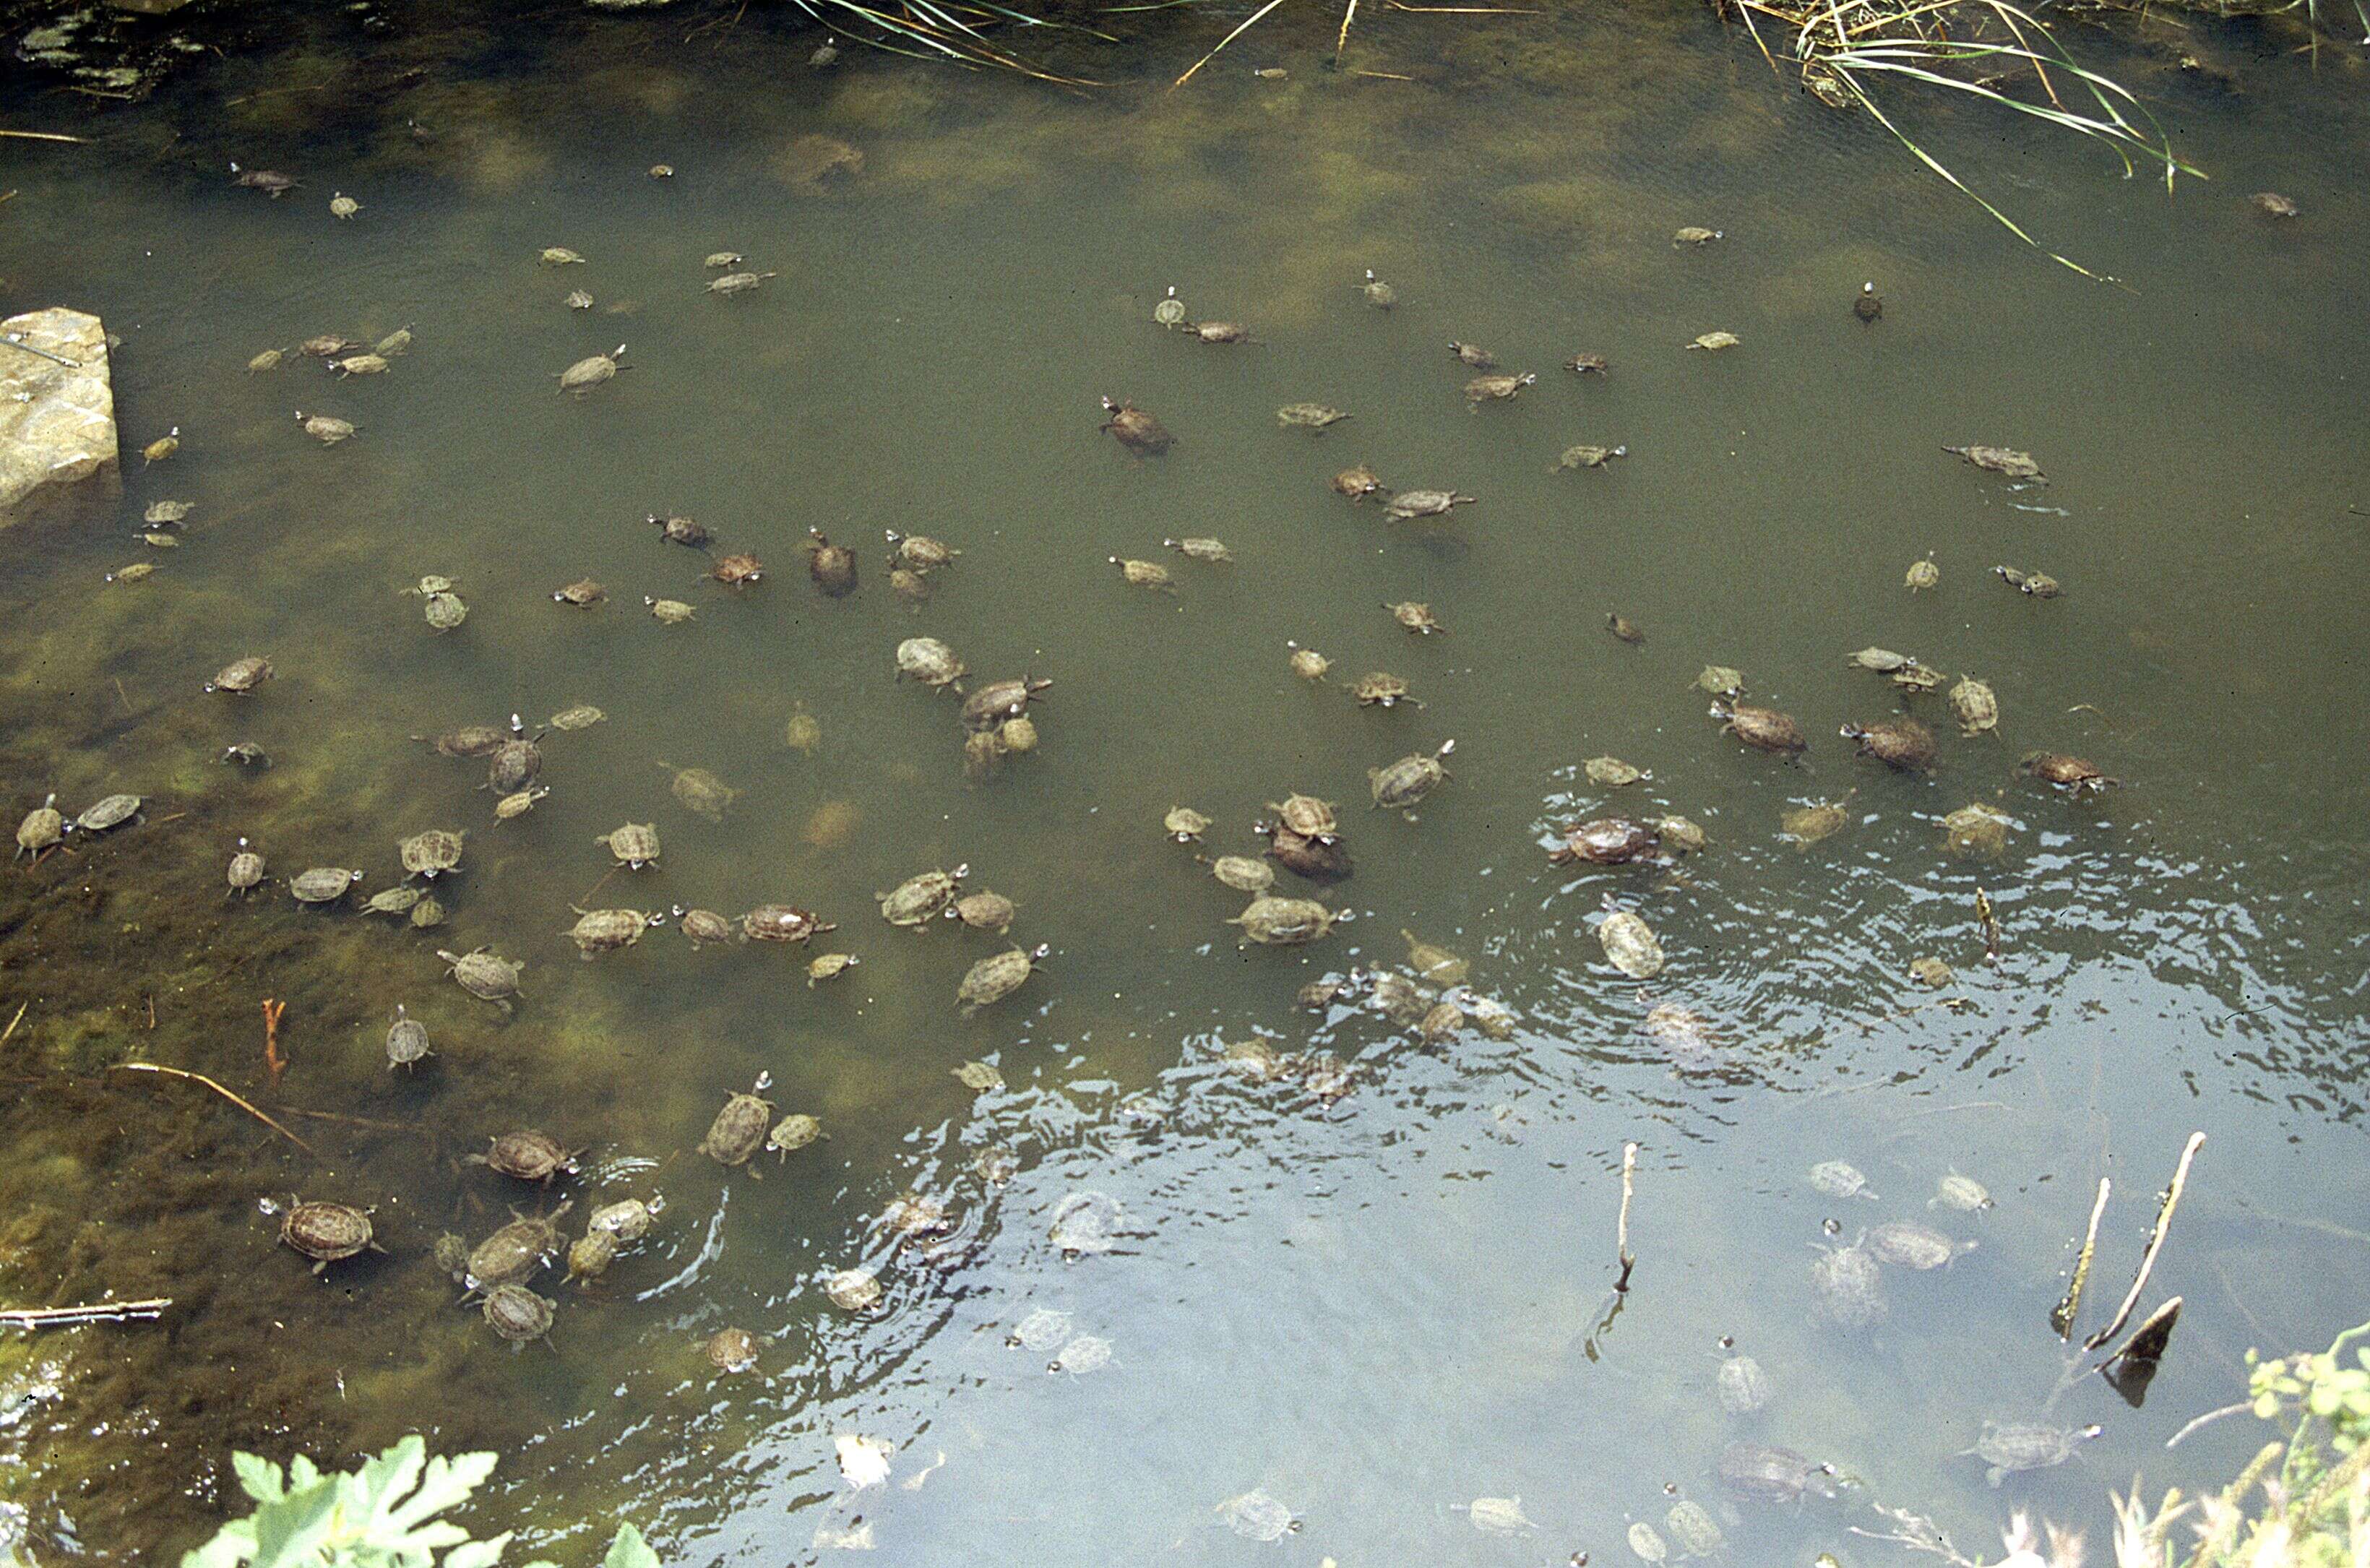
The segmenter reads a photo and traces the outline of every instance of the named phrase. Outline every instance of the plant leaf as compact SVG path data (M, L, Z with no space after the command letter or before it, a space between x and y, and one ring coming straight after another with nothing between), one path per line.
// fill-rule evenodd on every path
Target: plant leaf
M442 1568L493 1568L512 1537L512 1532L506 1532L483 1541L466 1541L454 1547L442 1561Z
M660 1568L660 1560L635 1525L622 1522L604 1557L603 1568Z
M258 1504L276 1503L286 1492L284 1473L279 1465L259 1456L235 1450L232 1457L233 1468L243 1491Z
M326 1478L259 1508L252 1521L256 1548L253 1560L259 1568L293 1568L317 1562L324 1548L340 1523L340 1485L336 1478Z

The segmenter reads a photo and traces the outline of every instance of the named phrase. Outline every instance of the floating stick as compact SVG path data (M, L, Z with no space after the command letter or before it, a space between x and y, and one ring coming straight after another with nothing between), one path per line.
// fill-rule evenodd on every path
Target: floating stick
M1622 1199L1618 1217L1616 1245L1620 1272L1615 1287L1617 1294L1626 1294L1636 1260L1628 1247L1628 1216L1634 1191L1634 1174L1639 1145L1631 1140L1624 1146L1622 1173Z
M155 1319L174 1304L171 1298L149 1298L132 1301L97 1303L58 1308L0 1309L0 1322L29 1329Z
M2183 1150L2171 1182L2167 1189L2138 1272L2111 1322L2084 1342L2084 1350L2095 1350L2123 1329L2151 1273L2168 1234L2169 1223L2183 1191L2192 1161L2206 1137L2202 1131L2192 1134Z
M217 1093L317 1159L317 1152L310 1145L251 1103L214 1080L201 1074L158 1064L144 1063L115 1063L111 1069L161 1074L195 1081Z
M2111 1192L2111 1182L2102 1176L2086 1232L2065 1294L2052 1310L2049 1321L2063 1342L2069 1339L2094 1253L2098 1228Z

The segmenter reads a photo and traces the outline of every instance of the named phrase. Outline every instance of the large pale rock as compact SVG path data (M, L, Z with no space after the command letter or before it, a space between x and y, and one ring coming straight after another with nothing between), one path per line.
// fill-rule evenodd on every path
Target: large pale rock
M0 527L15 523L67 487L103 473L109 483L116 481L119 455L105 329L98 317L59 307L16 316L0 324L0 333L58 358L44 357L0 341Z

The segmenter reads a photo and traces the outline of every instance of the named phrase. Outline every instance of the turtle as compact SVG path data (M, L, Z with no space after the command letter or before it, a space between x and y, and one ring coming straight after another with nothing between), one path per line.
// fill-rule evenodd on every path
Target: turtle
M619 1242L615 1234L592 1228L570 1245L566 1255L566 1274L569 1280L580 1281L596 1278L604 1274L618 1253Z
M1841 735L1857 743L1858 755L1873 756L1897 771L1921 772L1932 767L1937 753L1934 733L1916 719L1904 717L1881 721L1866 726L1847 723L1841 727Z
M1158 324L1168 328L1178 328L1187 320L1188 311L1185 302L1177 297L1175 287L1171 286L1165 296L1155 306L1152 318Z
M696 607L684 601L645 595L644 602L652 617L664 625L679 625L696 618Z
M1877 646L1869 646L1846 656L1847 663L1874 673L1890 674L1916 665L1917 662L1914 657Z
M470 1247L464 1237L446 1231L437 1238L431 1249L431 1261L438 1271L448 1275L458 1285L465 1279Z
M539 251L538 264L548 267L557 267L574 264L586 264L586 259L570 248L559 247L547 247Z
M1396 492L1385 507L1386 515L1395 520L1406 521L1447 514L1455 505L1474 503L1478 498L1452 490L1409 490Z
M1955 854L1997 855L2005 847L2008 834L2016 824L2003 812L1982 802L1973 802L1950 813L1942 819L1946 846Z
M546 721L546 728L565 732L580 731L605 721L607 716L604 710L592 704L578 704L561 709Z
M1332 663L1320 652L1288 642L1287 647L1291 649L1287 663L1291 673L1313 683L1322 682Z
M991 891L984 890L957 898L949 913L967 928L1001 934L1007 931L1016 913L1014 902L1003 894Z
M504 795L496 801L494 815L497 821L508 821L523 814L550 794L549 787L535 786Z
M432 928L445 922L446 913L442 904L431 895L422 895L409 911L409 921L414 928L423 930Z
M944 1199L935 1195L909 1190L890 1203L883 1211L881 1221L886 1228L902 1240L943 1233L951 1228L948 1205Z
M375 1241L369 1210L332 1202L294 1199L284 1213L279 1239L312 1261L315 1274L324 1273L329 1263L353 1257L365 1251L385 1251Z
M78 814L63 831L99 833L114 828L126 821L140 820L144 798L131 793L115 793L103 798ZM20 824L20 847L24 829Z
M1550 469L1551 473L1587 468L1605 469L1614 459L1627 457L1628 451L1626 444L1610 447L1581 443L1566 448Z
M721 943L734 940L737 930L730 918L717 912L702 908L687 908L678 905L673 911L673 917L695 950L710 943Z
M1986 1189L1980 1182L1958 1172L1952 1168L1938 1180L1937 1195L1928 1201L1928 1207L1941 1206L1963 1212L1977 1212L1994 1207L1994 1201Z
M1728 1445L1720 1457L1718 1470L1721 1481L1729 1489L1745 1498L1793 1504L1809 1495L1831 1500L1839 1493L1840 1486L1834 1465L1813 1461L1793 1450L1739 1441Z
M1850 821L1847 806L1856 790L1848 791L1841 801L1813 802L1807 805L1792 807L1781 812L1779 820L1782 835L1799 848L1805 848L1838 833Z
M1732 698L1742 693L1746 683L1743 672L1732 667L1707 665L1695 680L1694 686L1717 698Z
M431 573L421 575L416 585L399 590L399 594L406 596L427 597L454 591L456 586L456 580L443 574Z
M391 368L391 363L386 357L372 352L350 355L329 362L329 368L342 379L359 375L386 374Z
M395 330L373 344L372 352L380 357L389 359L400 357L408 352L414 340L412 332L408 326Z
M698 1147L699 1151L725 1167L742 1167L764 1146L775 1106L756 1092L733 1092L719 1110ZM765 1084L762 1077L755 1087L761 1091Z
M1354 503L1363 503L1365 498L1386 489L1371 468L1362 464L1338 471L1329 481L1329 488L1337 494L1351 500Z
M1693 1500L1681 1500L1667 1512L1665 1522L1672 1538L1691 1557L1710 1557L1720 1552L1727 1543L1724 1532L1708 1511Z
M809 536L801 545L807 555L811 580L827 596L838 598L852 593L858 586L858 568L855 551L845 546L834 545L818 529L810 529Z
M466 604L456 594L438 593L427 596L423 607L423 617L433 630L442 632L456 629L466 618L467 611Z
M823 743L823 728L819 719L807 711L803 699L794 700L792 714L786 722L784 732L784 745L802 753L813 753Z
M410 1018L402 1004L397 1004L393 1020L385 1036L385 1046L390 1070L397 1066L410 1068L432 1053L430 1039L424 1025Z
M1420 709L1424 705L1410 695L1408 683L1400 677L1385 672L1369 672L1351 686L1351 694L1360 706L1390 709L1403 702Z
M1485 401L1513 399L1524 389L1536 384L1536 373L1488 375L1474 377L1466 384L1463 389L1468 404L1477 406Z
M674 771L670 787L673 797L685 809L711 822L720 822L725 813L742 791L727 785L709 769L694 767ZM662 761L658 765L663 767L670 766Z
M514 733L489 753L487 781L483 787L499 795L512 793L533 784L544 762L538 738Z
M162 500L151 504L144 513L144 523L153 526L177 526L185 521L194 510L192 502L176 500Z
M443 873L457 870L461 861L466 836L465 830L447 830L431 828L401 840L397 847L400 860L407 873L432 880Z
M1350 855L1337 836L1320 839L1297 834L1285 827L1278 826L1272 829L1266 854L1300 876L1326 882L1344 880L1353 874Z
M1496 356L1487 349L1467 341L1452 340L1448 343L1448 351L1467 367L1483 371L1493 369L1497 363Z
M1368 770L1374 808L1410 812L1443 782L1453 777L1441 761L1455 749L1454 739L1444 742L1432 755L1410 754L1383 767Z
M1170 839L1180 844L1200 841L1202 835L1213 825L1213 821L1204 814L1189 807L1176 806L1168 811L1163 819L1163 829Z
M470 1289L481 1291L523 1284L562 1251L562 1237L556 1221L572 1207L572 1201L566 1201L548 1216L531 1217L512 1212L514 1217L468 1251L462 1272L462 1282Z
M1038 741L1038 734L1032 720L1025 714L1004 721L996 730L995 737L1003 751L1009 753L1026 753L1034 750Z
M1609 375L1609 361L1604 354L1582 351L1572 355L1564 362L1564 368L1576 375Z
M271 759L259 745L250 740L227 744L216 762L224 764L235 764L252 768L262 769L272 766Z
M363 902L362 909L366 915L408 916L423 895L420 889L407 883L397 883L374 894Z
M583 1149L568 1150L559 1141L539 1129L523 1129L490 1137L488 1151L465 1157L464 1163L486 1166L500 1174L547 1186L556 1176L578 1172L578 1157Z
M713 542L713 536L708 528L692 518L678 514L662 515L654 513L646 514L646 522L660 530L662 540L693 548L705 549Z
M1399 626L1413 635L1428 635L1445 632L1447 628L1434 618L1428 603L1403 601L1395 604L1386 603L1383 605Z
M1660 848L1661 834L1655 826L1628 818L1606 817L1567 824L1562 843L1549 852L1550 863L1564 864L1581 861L1597 865L1616 865L1652 857Z
M1912 563L1904 573L1904 584L1913 593L1929 590L1938 587L1941 576L1939 567L1930 554Z
M2063 754L2034 752L2022 758L2019 764L2022 771L2050 785L2065 788L2077 798L2087 790L2100 790L2121 784L2121 780L2104 775L2095 764L2085 758Z
M1866 1248L1856 1243L1848 1246L1821 1249L1811 1274L1817 1310L1829 1320L1847 1330L1864 1329L1886 1317L1890 1305L1882 1293L1878 1261Z
M2264 190L2251 194L2249 200L2258 212L2268 217L2275 219L2292 220L2300 216L2300 206L2292 199L2278 192Z
M1256 895L1269 891L1274 884L1275 873L1265 859L1234 855L1219 856L1210 862L1213 876L1224 885L1235 891Z
M1037 962L1051 953L1051 947L1042 944L1031 951L1016 947L976 962L967 972L959 986L957 997L962 1016L967 1017L1013 993L1024 984L1036 966Z
M752 909L742 917L742 934L746 940L806 944L815 936L837 929L836 923L823 922L813 912L785 904L765 904Z
M1870 1229L1862 1242L1880 1263L1922 1272L1946 1266L1962 1252L1973 1249L1973 1243L1960 1244L1931 1228L1909 1221L1897 1220L1882 1223Z
M1139 457L1163 455L1174 445L1175 438L1156 416L1128 401L1115 401L1107 396L1100 400L1108 417L1099 429L1110 432L1123 448Z
M351 421L333 416L318 413L307 415L301 409L294 412L302 432L328 446L338 444L356 434L361 427Z
M708 270L731 269L739 265L746 259L740 252L719 251L706 256L702 266Z
M1390 310L1398 301L1393 286L1379 279L1372 269L1366 269L1364 275L1364 281L1356 286L1366 303L1373 307L1383 310Z
M339 333L318 334L303 340L298 346L299 352L306 355L325 359L335 358L350 351L365 346L358 340L351 339Z
M1674 246L1703 246L1724 238L1724 231L1696 225L1685 225L1675 231L1673 241Z
M967 1061L949 1074L966 1088L979 1093L999 1090L1005 1087L1005 1078L994 1065L982 1061Z
M615 859L618 867L638 870L655 864L661 856L661 841L654 824L635 824L628 822L605 834L595 836L594 841L606 847Z
M1866 1176L1857 1167L1839 1159L1830 1159L1812 1166L1807 1173L1812 1188L1823 1195L1845 1199L1864 1196L1872 1200L1879 1196L1869 1185Z
M903 534L893 529L884 530L886 541L892 548L889 562L892 568L905 568L919 573L926 573L950 565L964 552L948 546L941 540L926 536Z
M1955 981L1955 974L1948 963L1938 958L1928 955L1912 960L1907 968L1910 976L1922 986L1936 989L1947 987Z
M1288 1507L1264 1491L1256 1489L1222 1501L1214 1509L1235 1534L1261 1542L1274 1542L1301 1528Z
M1338 836L1338 823L1333 804L1305 794L1295 792L1288 795L1283 802L1267 802L1267 810L1276 813L1279 827L1301 836L1329 844Z
M564 306L571 310L580 311L591 310L595 303L594 296L587 291L580 288L571 291L562 298Z
M2082 1444L2099 1435L2103 1428L2096 1423L2081 1427L2062 1427L2042 1424L2001 1424L1986 1420L1977 1444L1961 1453L1976 1455L1989 1466L1985 1475L1988 1484L1996 1489L2009 1473L2054 1467L2070 1459Z
M1108 562L1120 568L1123 581L1127 585L1151 588L1165 591L1173 591L1175 586L1171 573L1160 563L1133 559L1125 559L1115 556L1107 557Z
M234 185L240 188L259 190L274 200L302 183L298 180L280 171L259 168L244 168L234 160L230 165Z
M1592 783L1602 788L1624 788L1652 777L1650 771L1640 769L1622 759L1609 755L1601 755L1587 759L1582 766L1584 777Z
M785 1161L788 1154L810 1145L825 1136L816 1117L809 1113L796 1113L782 1117L775 1125L767 1138L765 1147L777 1153Z
M502 958L489 947L482 946L464 954L439 949L436 956L447 964L450 976L468 994L510 1010L510 998L519 994L517 981L524 964Z
M1882 303L1874 287L1872 281L1865 281L1862 289L1854 298L1852 306L1853 315L1862 322L1871 325L1881 318L1882 312Z
M1281 407L1276 410L1279 423L1285 428L1304 428L1319 434L1331 425L1352 418L1351 414L1330 406L1313 402L1298 402Z
M1948 694L1948 701L1963 734L1970 736L1996 729L1999 714L1996 695L1987 684L1968 675L1962 677Z
M1083 1376L1101 1369L1111 1363L1115 1347L1108 1338L1088 1334L1081 1334L1070 1339L1048 1365L1048 1372Z
M718 558L712 563L709 571L703 575L730 586L739 586L762 580L765 569L763 562L752 553L737 552Z
M1617 612L1608 612L1605 621L1605 628L1616 640L1631 646L1642 645L1647 638L1641 628Z
M754 290L764 282L779 275L777 271L733 271L716 278L707 283L703 292L712 294L731 295Z
M746 1330L735 1327L727 1327L718 1331L703 1343L703 1352L708 1361L720 1371L736 1374L750 1369L757 1360L758 1349L755 1338Z
M1334 924L1348 917L1314 900L1279 896L1271 894L1255 896L1241 915L1226 921L1242 928L1241 945L1298 946L1320 939L1329 933Z
M253 356L247 363L247 371L251 374L263 374L276 370L285 359L290 351L274 348L266 350Z
M1957 446L1945 445L1940 448L1943 452L1959 456L1973 467L2014 479L2046 481L2042 468L2030 453L1981 444Z
M1708 847L1708 837L1700 825L1683 816L1669 815L1659 819L1653 824L1663 847L1675 853L1699 853Z
M262 855L247 847L247 840L243 837L237 841L239 847L228 862L225 872L227 889L224 896L244 895L261 883L266 874L266 862ZM20 847L24 842L24 830L20 828L19 836ZM53 836L48 842L57 841ZM52 811L49 813L53 817L57 814Z
M1771 1395L1767 1377L1758 1362L1748 1355L1731 1355L1723 1358L1715 1376L1715 1389L1719 1403L1726 1413L1735 1416L1752 1413L1766 1405Z
M1653 1007L1639 1022L1639 1032L1657 1044L1683 1066L1707 1066L1716 1059L1723 1040L1711 1021L1692 1009L1669 1002Z
M1248 327L1238 322L1208 320L1200 322L1183 321L1179 323L1179 329L1193 340L1206 344L1222 345L1254 344L1260 341L1252 337Z
M2026 595L2044 599L2051 599L2063 595L2062 585L2053 577L2042 572L2029 572L2012 566L2000 565L1994 568L1994 574Z
M486 1296L481 1308L483 1319L497 1336L515 1345L547 1336L554 1320L557 1304L517 1284L498 1286Z
M348 891L363 878L362 870L316 866L289 880L289 890L299 902L308 904L329 904L343 898Z
M962 749L964 773L968 782L975 786L992 778L1000 768L1006 750L1002 743L999 730L982 730L967 733Z
M1617 970L1633 979L1650 979L1662 971L1667 961L1658 938L1643 919L1633 912L1617 909L1608 897L1606 917L1599 924L1596 934L1608 960Z
M615 377L621 368L618 361L627 348L622 342L616 350L585 357L575 362L555 376L561 395L587 393Z
M466 726L433 738L414 735L415 740L426 741L441 755L457 758L476 758L489 755L512 738L509 732L496 725L478 724Z
M938 868L909 878L892 892L873 894L884 919L893 926L915 929L923 928L950 905L959 894L961 880L969 873L965 863L949 871Z
M1689 350L1698 350L1715 352L1741 345L1741 339L1734 334L1724 330L1713 330L1699 335L1684 345Z
M633 1198L624 1198L596 1207L588 1217L588 1234L602 1233L613 1236L621 1246L635 1244L646 1236L661 1205L655 1201L648 1203Z
M55 808L56 793L49 792L41 805L28 813L20 822L16 836L16 850L11 859L29 854L37 859L42 852L62 841L66 831L65 819Z
M237 659L221 668L203 688L208 693L224 692L238 695L250 694L276 674L269 659L256 655Z
M1722 721L1722 729L1754 749L1778 754L1799 754L1808 746L1799 723L1789 715L1776 709L1725 701L1715 703L1711 715Z
M627 908L606 908L585 910L570 905L581 917L565 935L577 943L581 960L589 962L601 953L636 945L643 933L656 921L650 914Z
M1649 1564L1659 1565L1667 1561L1669 1546L1648 1521L1639 1520L1628 1525L1626 1537L1629 1548L1636 1556Z
M1072 1334L1074 1319L1070 1313L1049 1308L1037 1308L1017 1321L1005 1342L1007 1348L1020 1348L1041 1353L1057 1349Z
M1008 721L1023 716L1029 703L1038 699L1038 694L1053 685L1050 679L1025 677L995 681L973 691L965 698L961 716L967 731L996 730Z
M1201 536L1190 536L1179 538L1164 538L1164 548L1174 549L1191 559L1214 564L1232 562L1235 558L1224 541L1214 537Z
M1399 934L1409 946L1408 966L1422 982L1446 989L1462 985L1467 975L1469 967L1466 960L1450 951L1419 938L1409 929L1402 928Z
M831 1272L823 1280L823 1293L833 1305L846 1311L859 1313L865 1312L881 1304L885 1293L876 1274L869 1270L859 1267Z
M137 561L126 565L112 571L103 574L103 582L110 584L137 582L154 574L157 569L155 563L146 561Z

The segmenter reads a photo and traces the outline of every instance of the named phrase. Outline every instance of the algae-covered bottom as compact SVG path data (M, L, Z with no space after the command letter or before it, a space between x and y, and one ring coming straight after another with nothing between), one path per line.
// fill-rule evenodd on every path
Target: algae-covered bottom
M408 1432L505 1457L472 1522L579 1562L631 1516L678 1562L776 1561L861 1543L918 1562L1618 1554L1628 1528L1698 1501L1738 1553L1861 1562L1869 1501L1931 1512L1973 1552L1996 1525L1984 1425L2105 1429L2068 1463L2006 1476L2007 1501L2103 1532L2106 1478L2218 1484L2256 1445L2237 1423L2160 1446L2243 1384L2242 1350L2323 1343L2359 1301L2360 932L2362 467L2343 334L2366 249L2356 99L2205 23L2174 47L2085 38L2216 179L2166 198L2041 127L1909 100L1924 139L2107 289L2021 248L1869 125L1797 94L1713 19L1382 14L1330 71L1335 18L1264 21L1198 76L1069 94L849 48L826 69L784 17L555 20L529 42L443 21L350 37L321 22L180 72L143 106L16 100L9 116L91 139L12 145L8 307L72 303L110 325L124 493L0 536L0 775L11 814L136 793L142 814L0 875L0 1307L171 1297L161 1320L23 1334L0 1346L0 1492L33 1557L170 1557L235 1507L231 1448L346 1462ZM2190 1132L2209 1135L2145 1303L2185 1297L2173 1352L2139 1410L2065 1368L2048 1320L2101 1174L2115 1181L2083 1332L2104 1322ZM1772 1509L1721 1481L1735 1441L1836 1467L1838 1499ZM364 1209L376 1247L323 1263L280 1239L293 1201ZM1631 1290L1613 1294L1623 1146L1635 1140ZM1721 1338L1762 1369L1763 1401L1724 1409ZM2054 789L2030 752L2089 759L2119 787ZM1133 47L1191 58L1213 40L1170 17ZM2032 454L2046 482L1962 463L1959 446ZM1082 37L1044 52L1072 75L1125 74ZM2238 99L2174 62L2249 59ZM1886 767L1839 734L1930 735ZM1962 727L1966 676L1996 693L1996 728ZM289 882L312 869L362 880L311 905ZM271 662L248 692L204 688L241 658ZM1752 1449L1727 1470L1824 1479Z

